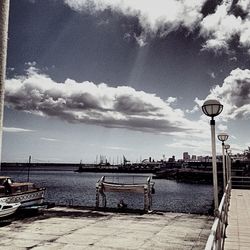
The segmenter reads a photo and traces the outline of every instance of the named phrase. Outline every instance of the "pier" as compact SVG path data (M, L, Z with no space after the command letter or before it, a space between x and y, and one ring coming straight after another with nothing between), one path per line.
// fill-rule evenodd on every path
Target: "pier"
M246 250L250 249L250 190L248 185L245 186L245 190L241 184L241 189L235 189L230 187L234 182L229 181L224 194L221 200L218 210L215 214L215 218L206 246L205 250L219 250L223 249L228 250ZM248 183L250 179L249 177L245 177L248 179ZM232 181L234 178L232 176Z
M228 226L226 231L225 250L245 250L250 249L250 190L236 189L232 189L231 194L231 199L229 211Z
M1 250L16 249L20 250L29 249L35 250L52 249L93 249L97 250L116 249L124 250L127 249L158 250L162 249L189 250L199 250L204 249L213 221L212 217L201 215L177 213L147 213L143 214L131 213L115 213L63 207L56 207L45 211L43 215L14 221L11 224L0 227Z

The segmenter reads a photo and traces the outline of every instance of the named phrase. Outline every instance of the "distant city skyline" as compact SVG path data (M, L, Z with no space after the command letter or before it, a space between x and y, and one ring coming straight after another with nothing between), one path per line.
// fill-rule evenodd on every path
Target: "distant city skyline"
M2 161L27 161L29 156L41 162L94 162L97 155L105 155L115 159L124 155L131 161L136 161L138 157L160 159L165 155L167 159L174 155L181 160L183 152L187 151L194 155L211 155L209 119L202 114L200 107L207 98L217 98L224 106L224 110L216 120L216 132L226 131L230 136L228 141L234 153L241 152L249 146L250 89L250 1L221 1L199 0L192 1L162 0L149 1L137 0L116 1L110 0L11 0L10 11L6 86ZM217 154L221 154L221 145L218 140Z

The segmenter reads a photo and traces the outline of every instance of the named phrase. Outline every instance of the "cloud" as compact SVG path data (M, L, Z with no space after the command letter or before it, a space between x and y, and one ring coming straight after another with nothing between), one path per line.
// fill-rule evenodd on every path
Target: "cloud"
M226 120L231 119L250 119L250 69L243 69L237 68L232 70L229 76L225 78L223 83L221 86L217 85L212 89L211 89L209 94L206 99L218 99L224 106L222 114L219 116ZM197 97L195 101L200 107L203 104L204 100L199 100Z
M207 39L203 46L203 50L212 50L216 52L220 52L222 51L229 52L229 45L232 40L238 37L240 45L249 49L250 45L250 17L249 12L244 20L240 15L235 15L233 11L236 7L245 8L243 2L236 4L232 1L224 0L221 5L217 6L216 11L208 16L204 17L200 24L200 33L203 37Z
M196 140L179 140L174 142L166 145L171 148L176 148L185 150L188 149L192 151L193 152L197 152L201 154L202 153L208 154L211 151L209 143L208 144L206 140L205 142L200 141L200 142ZM201 151L202 149L202 152Z
M168 97L169 98L165 101L170 104L173 103L177 102L177 98L175 97L170 97L172 96Z
M241 0L237 1L237 6L241 7L241 9L245 12L249 11L250 7L250 1L248 0Z
M103 146L103 148L113 150L129 151L133 151L133 149L131 148L122 147L118 146Z
M140 47L144 47L147 43L146 42L146 35L144 34L139 35L141 36L136 36L136 34L134 34L135 39L137 43Z
M39 139L52 142L60 141L58 139L50 138L42 137Z
M173 140L175 141L171 143L166 145L166 147L179 149L185 151L188 149L190 154L205 155L211 155L211 144L207 142L210 140L200 140L190 137L187 138L178 138L178 140ZM235 143L230 142L230 149L232 149L234 153L242 153L246 147L243 146ZM221 149L221 144L220 142L216 140L216 146L217 150L216 151L217 155L218 155L222 154ZM229 139L232 137L231 135Z
M32 62L28 62L24 64L30 67L35 67L37 63L34 61Z
M184 111L187 113L192 114L198 111L199 111L199 109L198 105L195 105L191 110L187 109Z
M209 72L210 77L214 79L216 78L215 74L216 73L212 72L210 74Z
M226 131L228 129L227 125L221 124L219 124L218 127L219 130L222 131Z
M211 50L215 52L216 54L220 54L224 52L228 52L229 48L229 46L227 42L223 40L215 39L211 39L207 40L202 46L202 50L201 48L202 51Z
M193 31L200 30L200 34L205 40L201 50L212 50L218 53L225 52L229 52L230 42L237 37L241 46L250 49L250 26L249 1L240 0L242 1L223 0L216 7L214 12L205 16L202 13L204 5L207 3L207 0L157 0L153 1L137 0L64 0L65 3L73 9L80 12L85 10L91 13L95 13L109 9L127 16L133 16L137 17L142 28L142 36L135 37L140 46L144 46L146 42L146 34L151 35L159 34L161 36L166 36L171 32L183 27L192 32Z
M206 0L167 0L169 1L161 0L150 1L140 0L125 0L127 1L119 0L64 0L65 3L72 8L77 11L81 11L86 10L93 12L99 11L103 11L106 9L110 9L116 12L119 12L129 16L137 16L142 27L146 31L155 33L164 25L168 25L170 30L174 30L182 26L189 27L187 28L193 29L197 24L202 17L201 11L202 7Z
M6 82L5 99L6 105L10 108L23 111L42 116L58 117L69 122L91 124L107 127L122 128L147 132L158 133L165 133L201 130L198 124L186 119L183 111L177 108L171 107L171 103L166 102L154 94L147 93L143 91L138 91L131 87L126 86L110 87L104 83L97 85L92 82L85 81L81 83L68 79L63 83L58 83L54 81L48 76L40 73L37 69L32 66L27 72L27 75L7 80ZM175 100L171 97L170 102Z
M5 132L19 133L22 132L33 132L34 130L20 128L12 127L4 127L3 130Z

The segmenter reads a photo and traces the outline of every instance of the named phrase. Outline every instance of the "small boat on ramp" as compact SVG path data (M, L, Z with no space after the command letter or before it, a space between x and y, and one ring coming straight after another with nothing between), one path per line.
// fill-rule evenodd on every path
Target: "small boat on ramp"
M3 218L4 218L11 215L15 213L17 209L21 206L21 203L9 203L11 204L4 203L0 203L0 219Z

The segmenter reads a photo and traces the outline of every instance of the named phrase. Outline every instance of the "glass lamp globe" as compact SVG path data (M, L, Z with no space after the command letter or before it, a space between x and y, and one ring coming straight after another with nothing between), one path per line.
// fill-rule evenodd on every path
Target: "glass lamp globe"
M218 134L217 138L218 136L218 140L220 140L222 142L226 141L228 139L229 135L226 133L222 133Z
M231 145L227 144L223 147L227 150L231 147L229 146Z
M218 115L222 112L223 108L223 106L219 101L213 99L205 101L202 107L202 110L204 114L213 118L214 117Z

